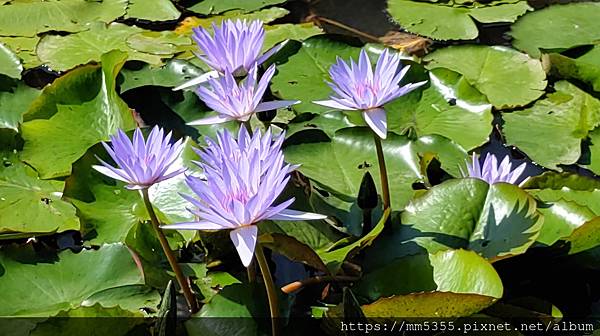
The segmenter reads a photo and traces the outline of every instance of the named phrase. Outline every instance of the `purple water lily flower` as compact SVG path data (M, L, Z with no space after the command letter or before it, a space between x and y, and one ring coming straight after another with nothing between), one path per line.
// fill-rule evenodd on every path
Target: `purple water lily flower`
M245 127L240 127L237 141L227 130L219 133L217 143L207 138L208 147L202 152L198 152L203 162L196 163L204 170L205 179L192 176L186 177L186 182L199 199L186 195L181 195L196 207L188 210L198 217L198 221L162 226L167 229L214 230L231 229L230 236L245 267L249 265L254 253L258 231L256 224L263 220L304 220L323 219L327 216L287 209L294 202L292 198L276 205L274 203L285 187L289 179L289 173L298 167L285 163L281 147L284 136L273 139L269 128L263 136L257 130L253 136L249 135Z
M202 125L220 123L232 120L237 120L243 122L248 120L254 113L286 107L300 102L296 101L279 101L261 102L263 96L268 84L275 72L275 66L271 65L267 70L258 83L257 80L257 66L252 67L248 75L245 80L238 84L235 79L230 73L226 72L225 75L218 78L209 80L209 87L202 86L197 89L198 96L212 109L219 115L190 122L188 125Z
M175 89L179 89L199 84L209 79L217 76L217 73L230 73L237 78L246 75L255 64L260 65L276 52L280 50L283 45L283 42L261 55L260 53L264 43L265 35L265 30L261 21L257 20L250 21L237 19L238 20L224 20L220 27L213 23L212 28L214 35L208 30L202 27L194 28L192 37L197 44L202 54L198 53L197 56L214 70L183 84Z
M106 176L128 183L127 189L143 189L161 181L171 178L185 171L183 166L175 164L183 148L182 139L171 145L171 132L164 136L164 131L156 125L151 131L146 142L139 127L135 130L132 142L122 130L118 130L117 134L110 137L111 145L101 142L118 167L114 167L98 158L102 165L94 165L93 168Z
M400 64L400 57L396 54L389 54L386 49L381 54L373 71L369 58L364 48L360 53L358 64L351 60L349 66L342 60L338 58L336 63L332 65L329 72L332 82L328 83L335 93L330 100L313 101L317 104L336 109L353 111L358 110L362 111L365 121L378 136L385 140L387 132L387 122L386 113L382 106L387 103L423 85L426 81L408 84L400 88L399 83L410 67L405 65L398 73L397 69Z
M479 157L473 152L472 159L472 163L467 163L468 174L462 174L467 176L481 179L490 184L504 182L512 184L516 184L526 168L526 162L513 169L508 155L507 154L499 165L495 155L488 153L485 158L483 164L480 164Z

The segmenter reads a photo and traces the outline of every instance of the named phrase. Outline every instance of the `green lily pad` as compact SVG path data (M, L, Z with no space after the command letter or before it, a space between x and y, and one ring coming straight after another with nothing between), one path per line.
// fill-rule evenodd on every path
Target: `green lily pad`
M331 142L305 143L287 146L284 150L286 160L291 163L301 163L300 171L320 186L347 201L351 201L357 197L361 181L365 171L369 171L379 187L380 181L378 164L372 132L366 128L348 128L337 131ZM419 161L413 144L404 136L389 134L387 139L382 142L385 159L387 164L392 209L401 210L413 194L411 185L422 178L419 168Z
M87 23L97 21L108 23L124 15L128 4L128 0L105 0L100 2L83 0L51 0L49 1L14 1L3 6L0 15L0 35L11 36L33 36L39 33L50 31L58 31L77 32L87 30Z
M0 91L0 106L2 106L2 111L0 114L0 128L9 128L18 131L18 128L23 118L23 114L27 111L33 100L40 95L41 91L26 85L20 81L12 85L8 91Z
M179 35L174 32L170 31L154 32L156 31L143 31L130 35L127 39L127 46L135 51L145 53L157 55L164 57L169 57L179 52L187 50L192 48L192 40L186 36Z
M525 16L512 25L510 34L513 38L513 45L518 49L522 50L535 57L539 57L544 50L563 50L583 45L596 44L600 38L600 21L597 14L600 9L600 3L588 2L575 3L555 5L536 11Z
M590 209L575 202L562 199L558 199L547 203L538 209L544 216L544 224L537 239L538 242L549 246L560 240L568 237L578 228L584 225L597 216Z
M527 55L506 47L474 45L465 45L461 46L452 46L440 49L424 57L428 69L445 68L462 74L468 83L485 95L490 103L498 109L507 108L512 108L526 105L540 97L544 92L546 85L546 75L539 60L531 58Z
M25 69L33 68L41 65L41 62L37 56L36 51L36 47L40 39L38 36L28 37L0 36L0 43L2 43L14 52L21 61L22 64Z
M301 143L308 137L318 138L314 133L307 133L317 130L323 131L330 139L334 137L336 131L356 125L351 122L346 114L338 111L321 114L306 113L298 116L287 125L286 135L288 144ZM420 158L429 155L437 158L446 172L455 177L461 177L460 167L464 167L467 153L464 148L452 140L440 135L433 134L431 135L424 135L412 141ZM388 104L388 127L398 133L403 133L409 125L414 127L418 123L406 116L414 112L411 107L419 108L412 105L412 98L419 94L411 94L403 98L399 98L398 103ZM472 134L463 130L463 134L455 133L458 137L471 138ZM458 127L458 123L452 123L452 126ZM432 105L433 110L439 105ZM418 117L415 113L412 117ZM473 131L472 127L467 130ZM416 127L417 132L421 131ZM484 139L488 139L486 134ZM425 128L427 125L422 124Z
M545 217L544 224L537 241L550 246L561 239L570 243L569 255L592 249L600 244L599 234L600 226L600 207L596 204L600 199L600 189L594 188L589 185L577 185L572 183L571 186L563 185L562 187L554 186L545 189L529 190L529 192L544 203L538 209ZM579 180L585 181L584 177L578 177Z
M167 62L164 66L156 67L147 64L139 70L122 69L120 73L123 77L123 81L120 86L122 93L139 87L146 86L174 87L179 85L183 82L190 80L204 73L201 69L186 61L178 59L174 59Z
M194 282L198 287L204 298L203 301L205 303L210 301L214 296L218 294L221 289L233 284L241 284L241 282L229 273L216 271L207 273L205 267L200 267L200 273L196 271L195 274L197 278Z
M258 325L255 319L268 316L268 312L265 311L267 304L264 298L264 289L242 284L232 284L224 288L206 304L202 306L201 310L189 320L184 323L188 334L213 336L222 335L233 335L237 336L248 335L256 335L258 332Z
M398 133L403 133L409 129L413 129L418 136L431 135L440 135L450 139L467 150L477 147L487 142L492 129L492 120L491 105L483 95L469 84L465 78L454 72L440 68L432 70L429 74L430 78L430 86L423 90L414 91L386 105L385 109L388 113L389 129Z
M501 299L503 292L502 281L490 263L473 251L459 250L447 250L431 254L423 254L404 257L388 263L364 275L356 286L355 292L371 301L394 295L404 295L416 292L424 292L435 291L468 294L477 294Z
M148 309L152 311L157 311L161 299L160 295L156 289L143 285L131 285L127 286L122 286L108 289L94 294L82 302L82 306L89 307L97 305L108 308L114 307L118 307L127 311L135 313L140 313L144 309Z
M162 21L175 20L179 18L181 14L170 0L129 0L126 17L153 21Z
M61 199L65 183L61 181L41 180L37 177L37 173L30 167L20 162L15 154L1 153L3 163L0 166L0 239L4 238L30 237L42 234L48 234L70 230L79 230L80 224L75 212L75 207Z
M597 128L588 134L590 143L589 147L590 155L590 164L586 166L589 169L598 175L600 175L600 128Z
M600 217L596 217L595 219L588 222L575 229L572 233L566 240L571 243L570 247L569 254L574 254L589 250L591 250L600 246Z
M5 75L12 78L20 79L23 68L19 59L8 47L1 43L0 44L0 75Z
M505 183L498 183L490 185L480 179L466 178L467 179L450 180L438 185L411 201L402 214L402 222L404 230L412 232L412 237L406 241L415 243L431 253L451 247L458 248L467 248L476 252L488 259L495 260L523 253L534 243L542 226L543 216L537 211L535 200L528 194L516 186Z
M287 0L204 0L199 3L189 7L187 9L196 13L205 15L216 14L231 10L240 10L243 12L251 12L267 6L279 4L284 2Z
M503 128L507 143L516 146L527 154L532 160L541 165L554 169L560 164L573 164L578 160L581 154L581 140L586 138L589 132L600 124L600 101L566 81L558 81L554 86L556 92L548 95L546 99L538 101L533 107L520 111L504 114L503 118L505 123Z
M124 242L128 234L132 227L141 221L150 220L143 202L138 193L126 190L120 185L116 187L101 184L92 186L95 199L91 204L74 199L70 201L76 206L79 211L79 216L85 225L84 236L92 245L101 245L107 243Z
M455 5L448 5L444 3L432 3L408 0L389 0L388 5L388 11L394 20L405 29L410 32L438 40L468 40L476 38L479 33L474 20L484 23L501 22L513 22L520 16L531 10L526 1L516 1L512 3L491 3L487 6L480 3L470 7Z
M50 336L59 334L78 335L82 335L88 333L92 330L96 333L118 336L124 336L136 326L145 323L140 312L134 313L122 309L118 307L106 308L99 305L88 307L81 307L61 312L54 318L42 323L38 324L30 336Z
M290 40L303 41L313 36L321 34L323 30L311 23L304 23L300 24L288 24L266 25L265 28L265 38L263 47L263 51L270 49L278 43L285 40Z
M192 28L200 26L208 29L212 29L212 24L221 25L222 21L230 19L234 20L238 19L243 20L245 19L249 21L258 20L265 24L271 22L288 14L290 12L284 8L274 7L269 8L254 12L246 13L240 10L232 10L222 14L203 18L193 17L188 17L183 20L175 30L175 33L191 35Z
M522 184L522 188L527 189L552 189L559 190L565 187L575 190L588 191L592 191L595 189L600 189L600 181L594 178L573 173L567 172L563 172L547 171L540 175L530 177Z
M100 23L90 25L89 30L65 36L53 35L47 35L41 39L37 47L37 53L41 61L46 64L54 70L61 71L68 70L78 65L101 60L102 55L116 49L127 53L128 60L137 60L156 65L161 64L161 57L166 57L163 55L157 55L138 51L130 47L127 42L128 38L136 34L144 32L143 29L118 23L114 23L107 25Z
M143 277L127 247L121 244L102 245L99 250L85 250L77 254L67 250L58 255L58 261L51 263L22 263L6 255L0 255L0 263L5 271L0 278L0 284L6 291L3 296L0 312L0 316L53 316L64 310L80 307L85 300L97 293L108 289L131 285L143 284ZM23 296L30 299L23 301Z
M336 131L357 125L351 122L346 114L340 111L336 111L322 114L306 113L301 114L294 118L287 124L286 135L286 141L294 143L295 141L302 142L302 141L308 133L302 131L320 130L324 132L329 138L333 138ZM293 137L297 136L297 140Z
M562 78L569 79L578 79L592 85L594 91L600 92L600 46L594 46L590 51L579 57L574 59L555 53L550 54L549 57L552 69L556 74Z
M22 125L22 132L25 142L21 158L36 169L42 178L49 178L69 175L71 171L71 164L84 154L87 149L102 140L106 140L120 128L126 130L134 128L135 122L129 109L115 91L115 77L127 57L124 53L116 51L103 55L102 60L102 90L91 100L79 105L56 105L58 112L47 120L34 120L26 122ZM65 137L64 134L77 134L77 137Z
M434 316L440 318L449 318L454 317L469 316L482 310L493 304L496 300L495 298L474 294L466 294L447 292L426 292L422 293L414 293L406 295L400 295L387 298L382 298L370 304L362 306L363 313L368 317L388 318L407 317L415 317L430 318Z
M36 119L49 119L57 113L58 109L58 105L78 105L93 100L98 94L102 85L103 72L101 66L91 64L76 68L55 80L52 84L45 87L39 97L32 102L27 111L23 116L23 121L27 122Z
M335 230L325 223L321 221L264 221L259 224L261 232L267 232L273 234L284 234L293 237L301 243L307 245L315 250L330 247L336 240L340 238L340 234L335 232Z
M425 157L429 155L436 158L441 163L441 168L454 177L462 177L461 168L465 166L465 163L468 159L467 151L462 147L451 140L442 136L436 135L426 135L418 138L415 142L416 150L420 157Z
M285 63L278 66L278 74L272 79L271 90L282 99L301 100L300 104L294 105L293 108L298 114L307 112L320 113L331 110L331 108L323 107L312 103L312 101L328 99L331 93L331 89L326 82L329 78L329 67L335 63L337 56L347 61L351 58L357 60L361 49L321 36L315 36L304 41L300 50Z

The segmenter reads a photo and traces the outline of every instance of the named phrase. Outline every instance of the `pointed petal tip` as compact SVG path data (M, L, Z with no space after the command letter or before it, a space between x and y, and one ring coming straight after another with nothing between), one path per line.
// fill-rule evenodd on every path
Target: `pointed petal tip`
M387 118L385 110L382 108L376 108L369 110L363 111L363 115L364 119L367 124L374 132L378 136L382 139L386 139L387 135Z
M195 126L208 125L224 123L233 119L226 117L221 116L223 115L216 115L218 116L213 116L195 120L190 122L186 123L186 125L191 126Z
M326 219L328 216L320 214L289 209L284 209L278 213L273 215L268 218L274 220L287 220L291 221L298 220L317 220Z
M230 238L234 244L242 262L245 267L249 266L253 258L256 245L258 229L254 224L249 226L241 227L230 231Z
M177 91L194 86L201 84L208 81L208 80L219 77L218 76L218 72L216 70L212 70L201 75L186 82L185 82L178 86L172 89L172 91Z

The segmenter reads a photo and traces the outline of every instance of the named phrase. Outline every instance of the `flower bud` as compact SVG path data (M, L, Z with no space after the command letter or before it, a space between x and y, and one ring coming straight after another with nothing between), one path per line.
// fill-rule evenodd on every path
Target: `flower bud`
M360 208L364 210L367 209L372 209L376 207L378 202L378 198L377 191L374 181L370 173L367 171L364 175L361 183L357 199L357 203Z

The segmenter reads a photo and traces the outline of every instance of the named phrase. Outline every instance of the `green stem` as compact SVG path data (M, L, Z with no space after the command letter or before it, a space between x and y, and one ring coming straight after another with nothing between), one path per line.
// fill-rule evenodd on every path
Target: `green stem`
M255 259L252 259L251 263L250 264L247 268L247 274L249 283L254 283L256 278L256 266Z
M265 285L271 314L272 330L272 336L278 335L278 328L279 311L278 302L278 294L265 256L261 245L258 242L255 251L255 255L259 265L262 276L264 280Z
M380 174L382 188L383 208L384 210L390 207L390 198L388 178L386 166L382 147L381 140L377 134L373 133L377 155L378 159Z
M141 189L146 208L151 219L151 222L162 247L164 253L168 260L170 265L183 292L185 298L193 315L195 313L199 310L198 304L194 295L192 292L187 280L184 275L173 253L170 248L166 238L160 227L159 221L155 213L149 198L148 189Z

